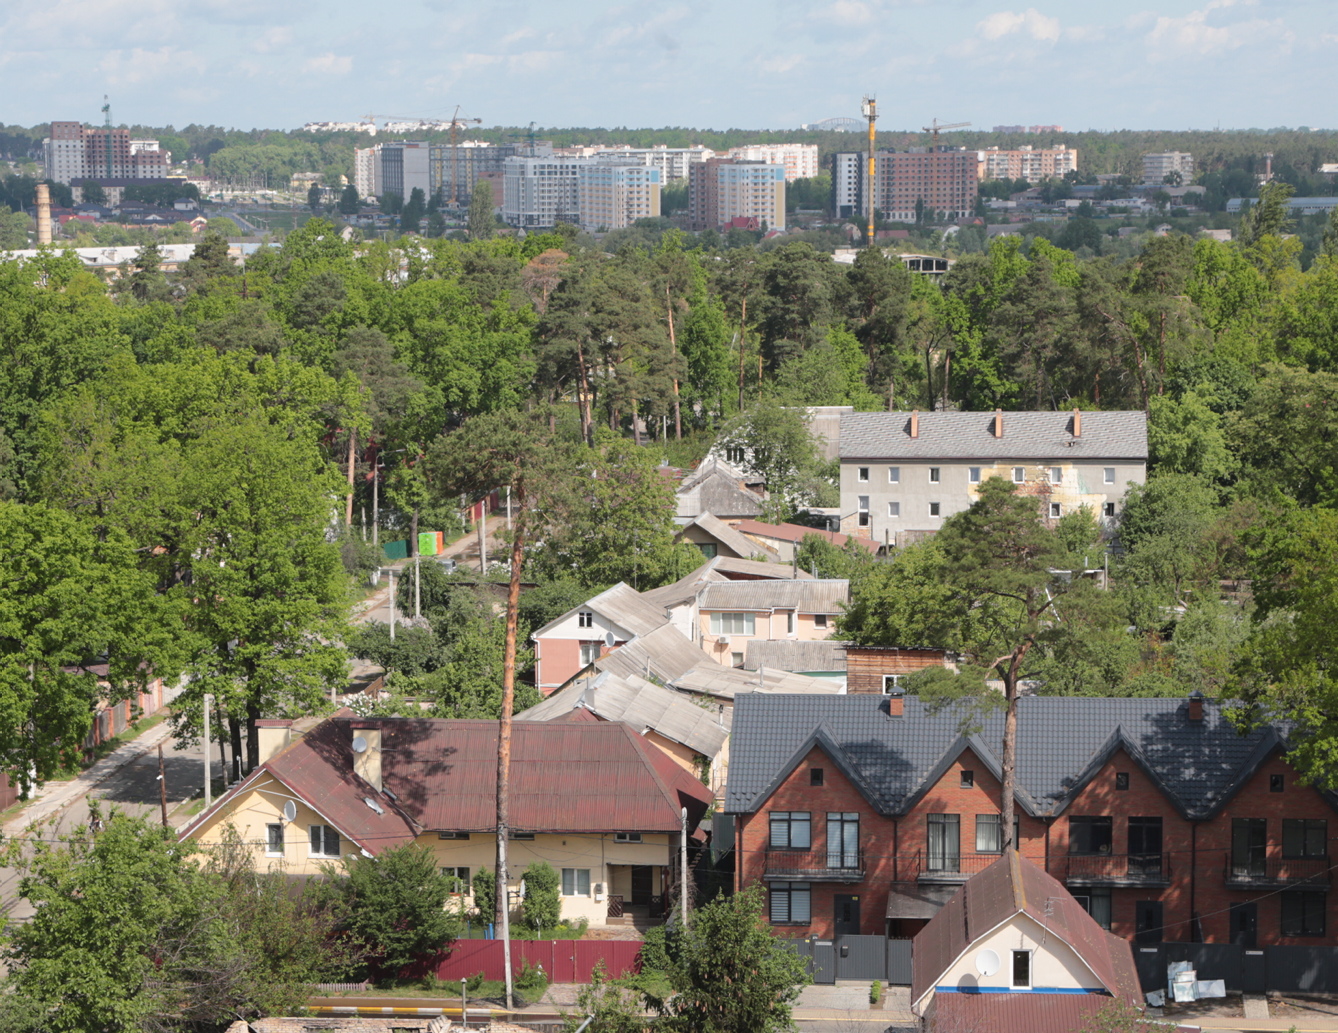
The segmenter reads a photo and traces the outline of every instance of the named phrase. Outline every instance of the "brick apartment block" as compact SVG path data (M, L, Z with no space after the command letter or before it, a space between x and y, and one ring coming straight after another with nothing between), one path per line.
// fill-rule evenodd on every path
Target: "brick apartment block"
M1201 700L1028 697L1018 702L1018 851L1067 886L1103 927L1134 941L1236 942L1249 946L1338 944L1338 920L1330 890L1330 839L1336 830L1334 793L1304 784L1286 760L1285 729L1268 727L1239 735L1218 705ZM770 917L778 934L794 937L851 933L912 937L966 879L998 859L1002 711L974 716L950 709L933 712L917 699L863 694L830 697L751 694L736 699L725 811L735 814L736 879L741 886L760 881L769 887Z

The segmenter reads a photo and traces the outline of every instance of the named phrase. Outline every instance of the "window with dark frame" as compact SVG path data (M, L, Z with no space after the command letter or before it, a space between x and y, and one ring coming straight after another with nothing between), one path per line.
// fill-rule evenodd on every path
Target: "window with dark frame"
M1101 927L1109 931L1111 927L1112 897L1110 888L1088 888L1075 895L1075 899Z
M1300 937L1322 937L1326 935L1326 919L1327 893L1320 891L1284 891L1280 894L1281 902L1281 932L1283 936Z
M1121 791L1129 790L1129 772L1117 772L1115 778L1115 789Z
M974 787L974 770L962 769L960 773L960 788L970 788Z
M1076 816L1069 819L1069 854L1079 856L1109 855L1112 851L1113 836L1112 831L1113 822L1111 816Z
M936 517L940 516L941 510L941 504L938 502L929 502L929 517Z
M1270 792L1280 793L1284 791L1284 777L1281 773L1270 774L1270 785L1269 783Z
M310 856L337 857L341 856L341 837L337 830L327 825L311 825L309 829Z
M820 787L824 785L825 773L823 768L810 768L810 786L816 787Z
M809 883L779 882L768 883L769 897L769 917L772 924L798 924L807 925L811 920L811 892Z
M1162 874L1163 830L1163 822L1161 816L1130 816L1128 820L1127 834L1128 838L1128 869L1131 874L1158 875Z
M578 612L578 628L588 628L593 627L593 619L594 615L592 611L583 610Z
M1116 504L1113 502L1105 502L1103 508L1104 517L1113 518L1116 516Z
M1327 858L1327 819L1282 819L1282 857L1289 859L1312 858Z
M811 817L809 812L787 812L774 811L769 813L769 847L775 849L811 849Z
M282 855L284 851L284 826L280 823L267 824L267 855Z
M1027 950L1013 950L1012 955L1012 976L1011 987L1016 988L1031 988L1031 952Z
M826 816L827 848L826 867L830 869L855 869L859 867L859 814L854 812L828 812Z
M927 815L928 849L928 871L956 872L960 870L960 816L956 814L931 814Z

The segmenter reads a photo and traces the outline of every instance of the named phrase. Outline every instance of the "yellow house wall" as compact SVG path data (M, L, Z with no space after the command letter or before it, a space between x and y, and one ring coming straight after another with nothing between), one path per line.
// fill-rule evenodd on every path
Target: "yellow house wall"
M319 874L321 864L339 861L337 857L311 856L309 826L327 824L324 818L293 795L285 786L273 779L263 779L190 832L190 838L204 847L216 845L223 839L225 826L231 823L244 841L251 846L258 869L282 866L286 874L301 875ZM284 851L280 854L268 854L267 825L272 823L284 824ZM297 817L290 823L283 823L282 808L290 799L296 804ZM358 852L359 848L341 835L340 853Z

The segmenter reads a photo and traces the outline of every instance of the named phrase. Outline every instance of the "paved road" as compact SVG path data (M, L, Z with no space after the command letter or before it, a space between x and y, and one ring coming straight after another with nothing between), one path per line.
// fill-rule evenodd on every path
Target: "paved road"
M129 814L155 819L161 814L156 745L163 743L169 813L186 800L203 784L203 760L200 746L178 751L171 740L169 726L165 721L122 746L71 782L46 784L22 814L4 825L5 840L39 838L50 840L88 824L90 813L89 799L97 800L104 815L113 807ZM31 906L17 895L18 874L11 868L0 868L0 914L7 913L12 920L25 920L33 914ZM40 823L36 832L27 827L35 821ZM214 771L219 772L215 748Z

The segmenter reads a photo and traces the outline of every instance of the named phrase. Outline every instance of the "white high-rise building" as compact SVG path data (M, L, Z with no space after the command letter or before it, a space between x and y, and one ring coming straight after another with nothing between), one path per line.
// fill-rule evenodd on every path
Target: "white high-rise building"
M374 178L375 193L378 197L385 193L396 192L404 201L408 201L414 189L420 189L426 201L431 195L429 144L425 142L396 141L378 144L375 148L378 154Z
M558 222L577 222L579 218L579 173L582 166L589 163L589 159L551 155L542 157L509 157L503 163L503 189L502 218L507 224L526 230L553 228Z
M1177 172L1180 176L1183 184L1190 184L1194 174L1194 163L1192 153L1186 152L1166 152L1142 155L1143 184L1164 184L1167 175Z
M860 152L840 152L833 155L832 182L832 209L838 218L858 217L864 213L865 181L867 177L867 155Z
M786 183L798 179L816 177L819 171L819 150L817 145L807 144L760 144L734 148L728 152L730 157L740 161L759 162L784 166Z
M369 148L355 148L353 184L360 198L377 195L375 185L378 160L378 149L374 146Z

